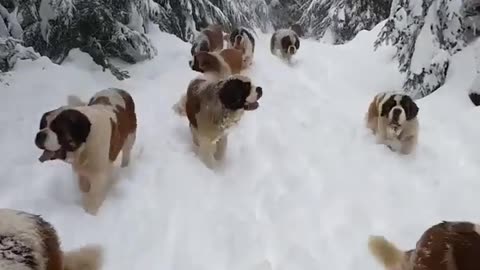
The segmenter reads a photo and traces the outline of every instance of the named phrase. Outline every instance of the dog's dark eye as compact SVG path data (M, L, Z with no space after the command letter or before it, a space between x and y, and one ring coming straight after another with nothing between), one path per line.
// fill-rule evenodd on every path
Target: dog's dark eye
M41 118L40 123L39 129L43 129L47 127L48 121L47 123L47 119L48 115L52 112L47 112L43 114Z

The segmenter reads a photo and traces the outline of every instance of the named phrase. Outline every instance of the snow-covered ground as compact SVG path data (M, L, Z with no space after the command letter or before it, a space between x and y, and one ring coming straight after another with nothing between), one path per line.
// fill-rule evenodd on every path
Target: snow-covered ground
M67 62L61 68L42 58L34 62L20 61L13 73L3 76L0 104L0 148L5 155L0 168L0 206L19 209L41 214L56 226L66 250L88 243L101 243L106 251L105 270L139 269L206 270L382 269L367 252L366 241L369 234L382 234L405 248L411 248L425 228L442 220L479 220L478 194L480 187L479 111L470 104L466 90L474 75L472 48L468 48L454 57L446 85L430 96L419 101L420 140L417 152L411 156L400 156L375 143L373 137L364 126L364 114L373 95L380 91L398 89L401 81L392 57L394 50L386 47L374 52L371 47L380 26L370 32L363 31L348 45L335 46L304 40L297 56L297 63L292 68L269 53L269 35L258 36L254 65L249 72L254 81L265 89L258 111L247 112L240 125L230 136L226 164L220 172L215 173L207 169L192 152L187 120L174 114L171 107L185 90L189 80L197 74L188 68L190 46L171 35L155 32L150 35L159 50L159 55L151 61L128 67L133 79L120 82L96 65L80 51L72 51ZM120 179L96 217L85 214L79 203L80 197L69 166L60 162L38 163L40 152L33 143L42 113L64 104L68 94L74 93L86 99L96 91L113 86L129 89L136 102L139 121L139 131L131 167L117 171Z

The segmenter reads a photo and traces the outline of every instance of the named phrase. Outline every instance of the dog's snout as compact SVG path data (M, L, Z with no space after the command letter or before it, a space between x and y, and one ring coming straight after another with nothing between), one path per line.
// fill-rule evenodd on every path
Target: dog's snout
M257 99L260 99L262 97L263 93L263 91L261 87L256 87Z
M189 62L188 62L190 67L194 66L193 65L193 60L189 60Z
M392 121L397 122L399 121L399 118L402 111L400 111L402 110L398 108L394 108L392 111Z
M47 137L47 134L45 132L41 131L37 133L35 139L35 143L39 148L43 148Z

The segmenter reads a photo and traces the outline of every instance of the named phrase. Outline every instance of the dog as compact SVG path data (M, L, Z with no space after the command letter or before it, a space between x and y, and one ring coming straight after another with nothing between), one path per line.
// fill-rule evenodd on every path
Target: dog
M253 59L255 48L255 39L251 33L244 27L240 27L233 30L228 36L228 47L237 49L242 52L243 56L244 67L249 67L253 63Z
M0 269L5 270L96 270L100 269L103 259L103 249L97 245L87 245L78 249L66 252L62 251L58 234L52 225L41 217L27 212L11 209L0 209Z
M85 210L92 215L96 215L113 181L112 176L113 164L122 150L121 168L129 165L131 152L136 138L137 121L134 102L130 94L125 90L114 88L107 88L96 93L87 104L75 96L68 96L68 106L63 106L43 114L40 121L40 126L35 138L36 147L44 151L38 161L43 162L51 160L62 160L71 164L73 170L77 176L79 187L82 193L82 203Z
M222 26L217 24L213 24L201 30L194 40L192 44L191 51L192 56L202 51L207 52L211 52L224 49L224 34L222 28Z
M251 111L256 110L259 106L258 100L264 95L262 88L253 84L249 78L242 75L237 74L218 81L213 81L200 77L193 79L188 85L184 108L188 119L193 143L197 148L198 154L203 163L210 169L214 169L218 161L223 160L226 150L229 131L239 123L245 111Z
M376 95L370 104L366 116L366 125L376 136L377 143L387 145L392 151L404 154L409 154L415 149L418 142L419 123L417 115L419 111L418 107L411 97L402 93L384 92Z
M478 269L480 265L480 225L469 222L460 222L444 221L432 226L426 230L417 242L415 248L406 251L402 251L393 244L381 236L370 236L368 244L370 252L383 266L387 270L449 270L453 269L458 270L471 270Z
M277 51L280 51L280 57L290 62L292 56L296 54L300 46L300 40L296 32L290 29L279 29L272 34L270 42L270 50L273 55L277 55Z
M224 49L219 52L200 52L195 55L192 60L189 61L189 64L192 70L209 75L214 78L218 79L222 79L229 76L233 74L240 74L243 69L244 69L242 56L242 52L236 49L228 48L229 49Z

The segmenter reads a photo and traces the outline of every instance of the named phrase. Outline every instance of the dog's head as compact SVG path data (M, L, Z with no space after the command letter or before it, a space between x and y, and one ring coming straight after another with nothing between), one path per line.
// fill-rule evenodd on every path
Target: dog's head
M380 116L388 118L388 123L393 127L401 127L405 122L413 119L417 116L419 109L416 104L410 96L403 94L392 94L386 96L380 104Z
M237 28L233 31L230 33L229 38L230 42L234 48L239 49L241 49L245 47L245 42L253 38L249 32L244 28L240 27L242 28Z
M240 75L233 75L221 83L219 93L219 97L220 101L224 107L230 110L237 110L241 109L248 110L256 110L259 106L258 100L262 97L263 91L261 87L256 86L252 84L250 78Z
M210 47L209 43L207 39L201 39L197 41L195 41L192 45L191 50L191 54L192 56L199 52L208 52L210 51Z
M294 55L297 51L299 47L299 39L293 34L285 36L280 40L280 41L282 49L283 50L287 53L291 55Z
M199 52L193 56L193 60L189 60L189 64L192 70L203 73L208 72L221 72L222 68L222 64L217 56L211 53L207 52Z
M39 159L42 162L54 159L66 159L66 152L71 152L75 151L85 143L90 132L91 123L87 116L77 110L66 107L61 107L61 108L44 113L40 121L39 131L37 133L35 139L35 143L38 148L45 151Z

